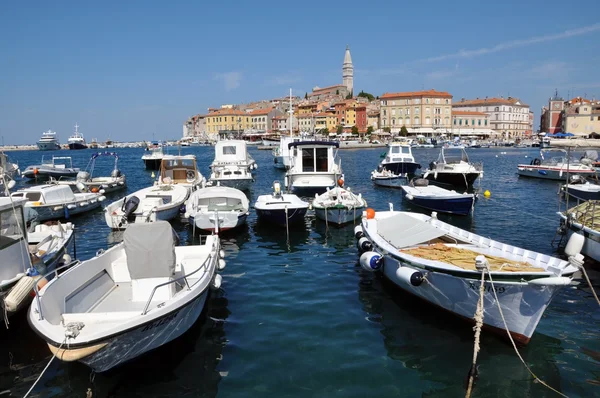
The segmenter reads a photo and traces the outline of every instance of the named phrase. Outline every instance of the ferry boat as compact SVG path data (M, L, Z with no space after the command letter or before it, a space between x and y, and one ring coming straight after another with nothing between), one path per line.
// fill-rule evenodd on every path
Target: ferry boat
M42 137L40 139L37 143L39 150L43 151L56 150L60 150L60 145L55 132L50 129L42 133Z
M75 130L74 134L69 137L68 142L69 149L72 150L87 149L88 147L84 138L82 134L78 132L78 127L79 127L76 123L75 127Z

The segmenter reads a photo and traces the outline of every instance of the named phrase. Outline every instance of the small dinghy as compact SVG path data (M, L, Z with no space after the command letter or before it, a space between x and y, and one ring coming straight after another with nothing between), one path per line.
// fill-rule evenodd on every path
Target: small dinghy
M216 232L235 228L244 224L249 213L249 202L244 192L234 188L222 186L206 187L198 190L192 193L186 203L186 211L185 216L194 227L207 231L214 231Z
M349 188L344 188L341 186L338 186L320 195L316 194L312 204L315 213L318 218L327 222L341 225L355 220L361 217L363 211L367 206L366 200L362 198L361 194L357 195L351 192Z
M376 211L368 208L360 226L355 227L359 250L363 251L360 260L361 268L370 271L382 271L384 276L400 288L432 304L466 319L472 319L476 313L480 294L484 295L483 326L506 336L509 332L518 343L528 344L545 310L560 289L570 284L584 257L580 253L583 243L583 236L570 241L565 250L568 261L480 236L438 220L433 212L432 217L421 214L395 211ZM484 270L486 275L482 291L481 280Z
M449 190L433 185L429 185L429 181L425 179L415 179L408 185L400 186L406 195L403 197L411 203L424 208L445 213L461 215L467 215L471 213L476 199L476 195L467 193L459 193L453 190Z
M210 287L217 288L221 286L221 276L215 272L225 266L218 236L214 235L206 237L203 244L188 246L175 246L174 234L169 223L158 221L150 224L132 224L125 230L123 242L70 269L52 280L39 290L29 310L28 320L34 331L46 341L51 351L60 360L68 362L75 361L82 362L97 372L103 372L132 360L175 339L188 330L198 319L204 307Z
M80 171L76 177L76 181L67 181L59 180L57 184L71 185L75 185L80 181L85 187L85 191L96 193L101 192L102 194L115 192L126 188L126 177L118 168L118 154L115 152L99 152L93 154L85 171ZM95 177L94 174L96 160L100 157L114 157L114 167L110 176L102 177Z
M381 170L376 170L372 171L371 175L371 179L375 185L386 187L391 187L400 188L404 183L406 178L406 174L395 174L391 171L384 168Z
M563 192L568 192L568 194L579 201L600 200L600 184L598 184L598 180L596 178L588 180L583 176L576 174L570 177L570 182L564 185L562 185L561 190Z
M37 221L68 219L72 216L91 211L100 207L101 203L106 198L99 193L79 192L74 193L71 186L49 183L19 190L10 195L14 198L25 198L28 200L25 206L27 208L32 208L37 214ZM81 185L75 189L82 190Z
M48 280L40 280L40 275L72 262L67 250L74 238L74 229L71 223L62 224L58 223L51 225L41 224L33 226L30 230L22 230L25 224L24 211L25 199L14 199L6 197L0 199L0 214L2 221L0 232L0 293L2 295L3 307L8 315L14 314L30 302L30 294L36 282L43 284ZM30 216L36 214L32 212L27 212Z
M260 195L255 203L254 207L260 220L264 220L271 223L281 226L298 223L303 221L310 204L302 200L297 195L291 194L283 194L281 191L281 185L279 181L275 181L273 185L273 193L269 195Z
M119 230L127 228L128 225L136 223L145 223L154 222L160 220L168 221L176 217L189 195L188 189L184 186L180 185L165 184L145 188L135 192L127 196L108 205L104 210L106 223L112 230Z

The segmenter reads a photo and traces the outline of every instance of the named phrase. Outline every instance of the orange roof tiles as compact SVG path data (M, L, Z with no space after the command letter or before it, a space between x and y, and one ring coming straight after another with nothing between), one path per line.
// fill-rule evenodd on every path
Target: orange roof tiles
M247 114L251 115L266 115L271 112L274 108L270 107L270 108L257 109L252 111Z
M433 97L452 98L453 96L447 92L436 91L432 89L430 90L419 91L411 92L385 93L380 97L381 99L394 98L400 98L423 97Z
M226 116L235 115L242 116L246 115L246 113L240 110L228 108L223 108L221 109L215 110L206 115L207 117L214 116Z
M314 93L322 91L329 90L336 88L346 88L346 86L342 85L335 85L331 86L321 88L315 89L314 88L313 93Z

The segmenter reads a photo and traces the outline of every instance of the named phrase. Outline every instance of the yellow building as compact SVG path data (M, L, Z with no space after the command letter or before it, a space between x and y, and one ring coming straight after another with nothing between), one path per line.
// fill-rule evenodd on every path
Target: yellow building
M211 109L207 115L205 115L205 120L206 132L210 134L215 134L221 131L243 131L251 128L251 117L246 112L231 108L222 108L217 110Z
M393 133L399 132L402 126L406 126L410 133L426 133L441 132L451 129L452 125L451 119L452 107L452 95L447 92L442 92L431 89L425 91L390 93L386 93L381 96L380 121L380 128L384 128L389 127Z
M337 128L338 122L337 116L333 113L329 112L321 112L314 115L314 122L316 131L327 128L330 132L334 132Z
M580 98L576 103L572 99L568 104L568 106L563 115L563 126L562 128L563 132L570 133L581 136L588 135L592 133L600 133L600 101L592 101Z

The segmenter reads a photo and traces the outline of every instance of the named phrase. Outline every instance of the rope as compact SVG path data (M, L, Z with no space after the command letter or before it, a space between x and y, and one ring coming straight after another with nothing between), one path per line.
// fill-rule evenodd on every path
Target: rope
M594 289L583 264L579 267L582 271L589 286L594 297L599 305L600 305L600 301Z
M474 318L475 322L474 330L475 332L474 344L473 353L473 359L471 368L469 371L469 375L468 386L466 394L466 398L470 398L474 384L476 373L476 364L478 353L480 350L480 338L481 330L483 325L484 311L484 284L485 270L482 270L482 275L480 285L479 297L475 314Z
M543 385L560 396L568 398L568 396L555 389L542 380L535 375L531 369L526 363L522 357L511 334L509 329L500 304L493 281L491 273L488 267L486 265L486 270L488 273L489 278L492 289L498 308L500 314L504 325L507 332L507 335L518 357L521 361L524 366L533 377L535 382L536 381Z
M38 378L36 380L31 387L24 396L24 398L27 398L39 381L41 379L48 368L68 338L66 336L65 338L46 366L42 371Z

